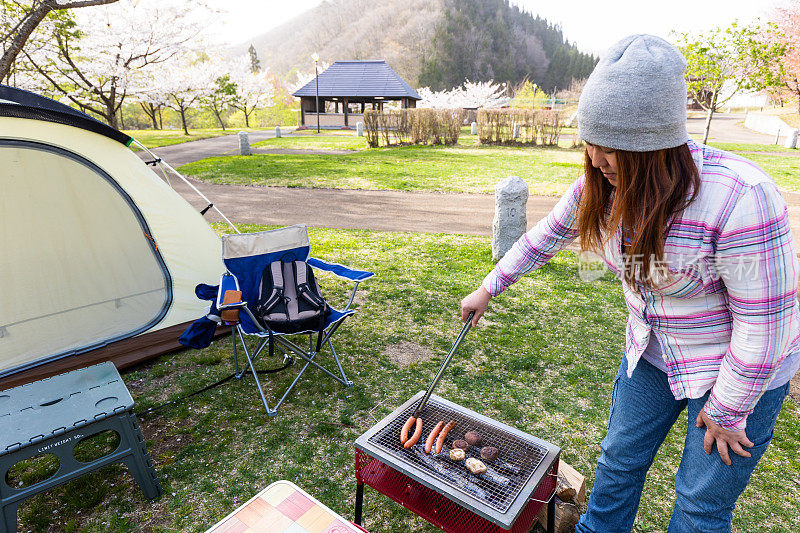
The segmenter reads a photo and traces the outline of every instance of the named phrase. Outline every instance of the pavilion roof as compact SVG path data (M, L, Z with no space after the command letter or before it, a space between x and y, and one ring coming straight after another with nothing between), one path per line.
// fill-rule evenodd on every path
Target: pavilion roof
M387 98L391 99L408 98L420 100L419 94L407 83L383 60L348 60L335 62L318 76L320 97ZM295 92L293 96L316 96L316 79L312 80Z

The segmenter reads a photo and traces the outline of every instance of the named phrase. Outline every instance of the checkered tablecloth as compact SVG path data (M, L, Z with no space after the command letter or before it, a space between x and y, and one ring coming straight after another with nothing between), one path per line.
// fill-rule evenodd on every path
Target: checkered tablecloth
M361 533L363 532L359 529L289 481L281 480L270 485L220 522L210 528L206 533Z

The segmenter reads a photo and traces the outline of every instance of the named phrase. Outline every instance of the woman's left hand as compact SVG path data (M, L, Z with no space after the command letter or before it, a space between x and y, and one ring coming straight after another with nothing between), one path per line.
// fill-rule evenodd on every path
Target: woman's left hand
M748 451L744 450L743 446L748 447L755 445L748 439L744 430L736 431L725 430L715 422L701 409L696 420L696 426L699 428L705 425L707 428L705 435L703 444L705 452L710 455L714 444L716 443L718 452L723 462L727 465L731 465L728 448L738 455L745 457L750 457L751 455Z

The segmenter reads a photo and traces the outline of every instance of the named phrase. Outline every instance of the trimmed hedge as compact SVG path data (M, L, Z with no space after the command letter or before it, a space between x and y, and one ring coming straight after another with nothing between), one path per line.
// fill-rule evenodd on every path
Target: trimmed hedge
M368 146L373 147L399 145L452 145L457 144L466 112L460 109L446 109L442 110L426 109L402 109L381 111L371 110L366 111L364 115L364 125Z
M504 145L539 145L548 146L557 145L563 125L558 112L551 110L517 109L493 109L491 110L479 110L477 123L479 140L481 144Z

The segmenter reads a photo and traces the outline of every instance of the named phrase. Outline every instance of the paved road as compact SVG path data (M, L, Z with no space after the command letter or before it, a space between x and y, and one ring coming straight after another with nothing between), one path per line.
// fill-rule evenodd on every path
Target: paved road
M191 180L192 184L213 200L226 216L234 222L273 225L285 225L301 223L319 227L346 229L369 229L379 231L401 231L435 233L450 233L474 235L490 235L494 210L494 200L491 195L388 191L289 188L283 187L256 187L232 185L220 185ZM528 221L534 222L545 216L557 201L557 197L531 196L528 202ZM205 202L181 181L173 179L172 186L198 209L205 208ZM221 220L211 209L205 216L210 220Z
M378 231L390 231L461 234L491 236L494 211L494 198L490 195L413 192L242 186L213 184L192 180L192 184L213 201L229 219L236 223L246 223L270 225L288 225L302 223L312 226L339 229L366 229ZM529 228L546 215L558 201L558 197L544 196L530 196L527 205L527 219ZM789 213L796 247L800 251L800 193L784 194L790 205ZM199 210L206 206L205 202L183 182L173 179L172 186ZM217 221L221 220L212 209L205 214L209 220Z
M774 136L761 133L746 129L740 124L744 122L745 114L715 114L712 118L709 134L709 142L749 143L764 144L774 144ZM704 133L705 127L705 117L701 118L689 118L687 121L687 128L689 133L701 139Z
M151 149L155 154L174 167L209 157L221 155L230 155L238 152L238 134L233 134L199 140L168 146ZM274 137L276 132L272 130L255 131L249 133L250 144ZM150 158L144 152L138 152L142 158Z
M261 187L210 184L192 180L193 184L208 197L234 222L273 225L304 223L313 226L330 228L490 235L494 210L494 200L491 195L382 191ZM235 152L239 145L236 134L160 148L153 150L173 166L211 156ZM747 130L738 125L744 119L743 115L719 115L712 120L711 133L717 140L731 142L764 142L767 136ZM529 227L548 213L558 200L553 196L530 196L527 214ZM800 249L800 193L785 193L790 210L794 234ZM173 179L172 183L178 192L199 209L205 208L205 202L180 181ZM690 133L702 132L704 119L690 119L688 125ZM274 130L251 133L250 140L254 142L274 136ZM212 209L206 215L211 220L217 220Z

